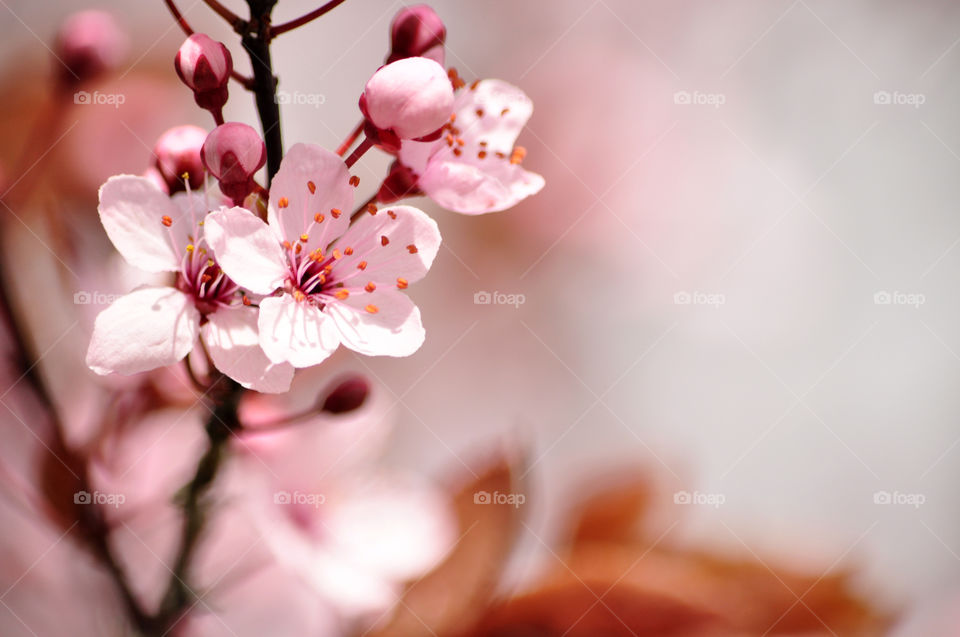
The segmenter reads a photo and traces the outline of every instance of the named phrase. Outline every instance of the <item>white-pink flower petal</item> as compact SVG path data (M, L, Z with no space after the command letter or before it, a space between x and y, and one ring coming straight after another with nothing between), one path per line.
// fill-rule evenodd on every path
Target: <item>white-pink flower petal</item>
M306 301L298 301L289 294L285 294L280 297L268 297L261 300L258 325L260 336L260 344L267 357L275 363L288 362L296 368L309 367L321 363L333 353L340 344L340 338L332 319L318 308Z
M210 213L204 221L204 234L206 241L214 252L217 261L227 275L239 286L257 294L268 294L284 283L288 272L285 257L275 235L263 221L246 209L235 207Z
M369 293L352 294L346 300L329 303L324 310L335 324L341 341L347 347L361 354L372 356L391 356L398 357L409 356L418 350L425 340L425 334L419 310L407 295L393 289L377 289Z
M184 358L195 345L199 330L200 316L190 296L171 287L145 287L119 298L109 307L98 315L86 358L87 365L98 374L118 373L128 375L174 364Z
M354 201L354 189L349 183L350 175L341 157L319 146L303 143L292 146L283 159L280 167L271 184L268 212L268 222L280 238L294 244L305 234L309 237L303 248L308 252L317 248L324 249L335 238L343 233L347 228Z
M293 366L285 363L274 363L266 357L259 345L258 323L258 312L254 307L239 306L235 308L221 308L208 316L207 321L201 328L201 334L214 365L222 372L246 388L266 393L282 393L288 390L294 374Z
M118 251L131 265L150 272L176 271L179 267L181 244L186 246L186 238L192 230L189 219L184 217L182 209L173 203L167 194L162 191L148 178L126 175L119 175L110 178L99 190L99 212L101 221L108 236Z
M519 165L500 160L490 161L481 166L471 157L465 161L451 157L434 157L423 174L419 176L418 185L432 199L443 208L465 214L482 214L501 211L512 207L524 199L540 191L546 183L541 175L526 170Z
M345 254L348 247L352 248L352 255L343 257L342 262L336 264L336 272L348 271L347 287L363 287L369 281L384 286L405 288L407 284L420 280L430 268L441 244L441 236L436 222L422 211L411 206L400 205L381 208L375 215L366 214L356 221L345 234L336 241L335 247ZM363 271L356 268L361 262L367 262Z

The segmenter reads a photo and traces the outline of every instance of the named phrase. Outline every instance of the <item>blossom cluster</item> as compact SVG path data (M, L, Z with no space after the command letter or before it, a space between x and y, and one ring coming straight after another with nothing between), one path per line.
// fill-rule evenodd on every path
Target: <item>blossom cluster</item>
M169 273L168 285L140 287L115 301L97 317L87 357L88 366L99 374L132 374L175 364L194 352L245 388L266 392L285 392L296 369L322 364L340 345L369 356L406 356L416 352L426 337L421 315L406 290L428 273L442 241L437 223L421 209L401 203L403 199L425 195L442 207L468 216L505 210L544 187L543 178L521 166L526 151L515 142L532 113L532 102L520 89L494 78L465 83L454 70L443 68L445 29L434 12L423 6L405 9L394 19L391 51L386 64L373 73L359 98L364 139L346 159L342 158L359 133L336 153L309 142L291 146L266 188L256 179L267 158L266 144L251 126L222 120L233 68L228 48L201 33L189 36L175 57L176 73L218 124L209 134L194 126L176 127L161 137L155 149L156 164L142 176L117 175L99 189L99 216L111 242L130 265L151 273ZM395 157L392 167L372 197L355 209L359 178L349 170L364 153L375 147ZM206 189L214 181L220 192Z

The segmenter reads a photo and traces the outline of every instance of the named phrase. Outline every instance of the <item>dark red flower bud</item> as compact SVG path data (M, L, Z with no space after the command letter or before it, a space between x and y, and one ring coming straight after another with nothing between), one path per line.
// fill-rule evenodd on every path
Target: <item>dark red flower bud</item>
M391 30L391 53L386 63L409 57L426 57L444 65L444 46L446 34L445 25L435 11L427 5L415 5L402 8L394 18Z
M360 408L364 403L369 395L370 387L368 382L363 376L356 375L340 380L328 393L322 404L321 410L333 414L345 413Z

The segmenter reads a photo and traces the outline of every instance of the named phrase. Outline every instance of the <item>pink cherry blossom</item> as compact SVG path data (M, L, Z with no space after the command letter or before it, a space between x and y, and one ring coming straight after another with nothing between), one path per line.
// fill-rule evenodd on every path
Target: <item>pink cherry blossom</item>
M335 154L315 145L296 144L285 157L271 187L267 224L244 208L222 209L207 216L205 237L227 275L253 293L269 295L260 302L259 326L261 347L274 363L289 362L295 367L309 367L324 361L340 344L365 355L407 356L418 350L425 337L418 309L402 291L427 273L441 244L436 223L420 210L405 205L364 214L351 226L350 216L353 200L351 178L342 160Z
M444 208L466 214L480 214L505 210L541 190L545 183L540 175L523 169L521 162L526 152L515 144L518 135L532 114L533 102L519 89L503 81L490 79L476 82L459 90L456 97L454 120L448 124L446 136L434 142L403 141L398 160L415 174L418 188ZM387 201L393 199L389 192L380 191L380 200ZM406 194L398 191L395 196Z
M208 207L202 195L182 193L169 198L147 178L122 175L110 178L100 189L100 218L109 238L120 253L131 265L150 272L174 272L177 280L170 286L144 286L118 299L97 317L87 356L87 365L99 374L117 373L132 374L174 364L184 358L195 346L201 336L212 361L218 369L246 387L267 392L286 391L294 372L289 365L273 364L258 347L257 310L244 304L242 291L222 270L208 250L201 233L201 226Z
M364 407L346 414L320 413L291 427L275 430L248 431L224 477L224 486L247 511L248 525L260 533L263 543L282 567L295 574L320 600L332 603L340 615L350 623L379 617L397 601L403 582L417 578L440 561L457 537L448 496L425 481L378 468L375 461L390 424L379 409ZM269 417L269 408L261 404L259 417ZM274 397L265 397L262 402L273 402Z
M393 132L400 140L421 138L435 132L446 123L452 111L454 103L453 89L446 72L441 65L434 61L423 57L410 57L382 66L367 82L361 101L361 107L368 120L379 130Z

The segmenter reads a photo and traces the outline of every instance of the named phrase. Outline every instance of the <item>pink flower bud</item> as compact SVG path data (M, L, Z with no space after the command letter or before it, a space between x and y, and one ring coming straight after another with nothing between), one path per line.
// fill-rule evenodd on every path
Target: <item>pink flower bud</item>
M204 184L204 166L200 155L201 149L207 137L207 132L203 129L189 124L168 129L157 141L154 148L155 164L167 187L169 194L185 190L184 179L185 174L191 188L199 188Z
M210 110L220 109L226 103L228 95L227 85L233 68L231 55L228 49L222 44L201 33L195 33L187 38L181 46L175 58L175 68L178 75L189 88L194 91L197 104L203 108Z
M355 410L363 405L369 395L369 382L362 376L357 375L345 378L330 390L322 404L321 410L333 414L339 414Z
M153 166L150 166L143 172L141 176L147 179L161 191L170 195L168 183L157 168Z
M388 64L379 69L367 83L361 101L361 108L371 124L381 131L391 132L401 139L417 139L438 131L448 120L453 111L454 94L451 83L443 67L435 61L420 57L411 57Z
M437 13L429 5L415 5L402 8L394 18L391 31L391 53L387 61L388 63L411 57L425 57L444 65L444 46L446 34L445 26Z
M236 122L229 122L215 128L206 138L201 149L201 160L211 174L219 180L221 192L235 200L241 200L255 188L253 176L266 162L266 147L258 133L248 125Z
M62 80L71 83L88 81L102 73L117 67L124 57L127 47L127 38L110 13L98 10L87 10L72 14L63 23L57 35L54 48L55 54L62 64L60 76Z

